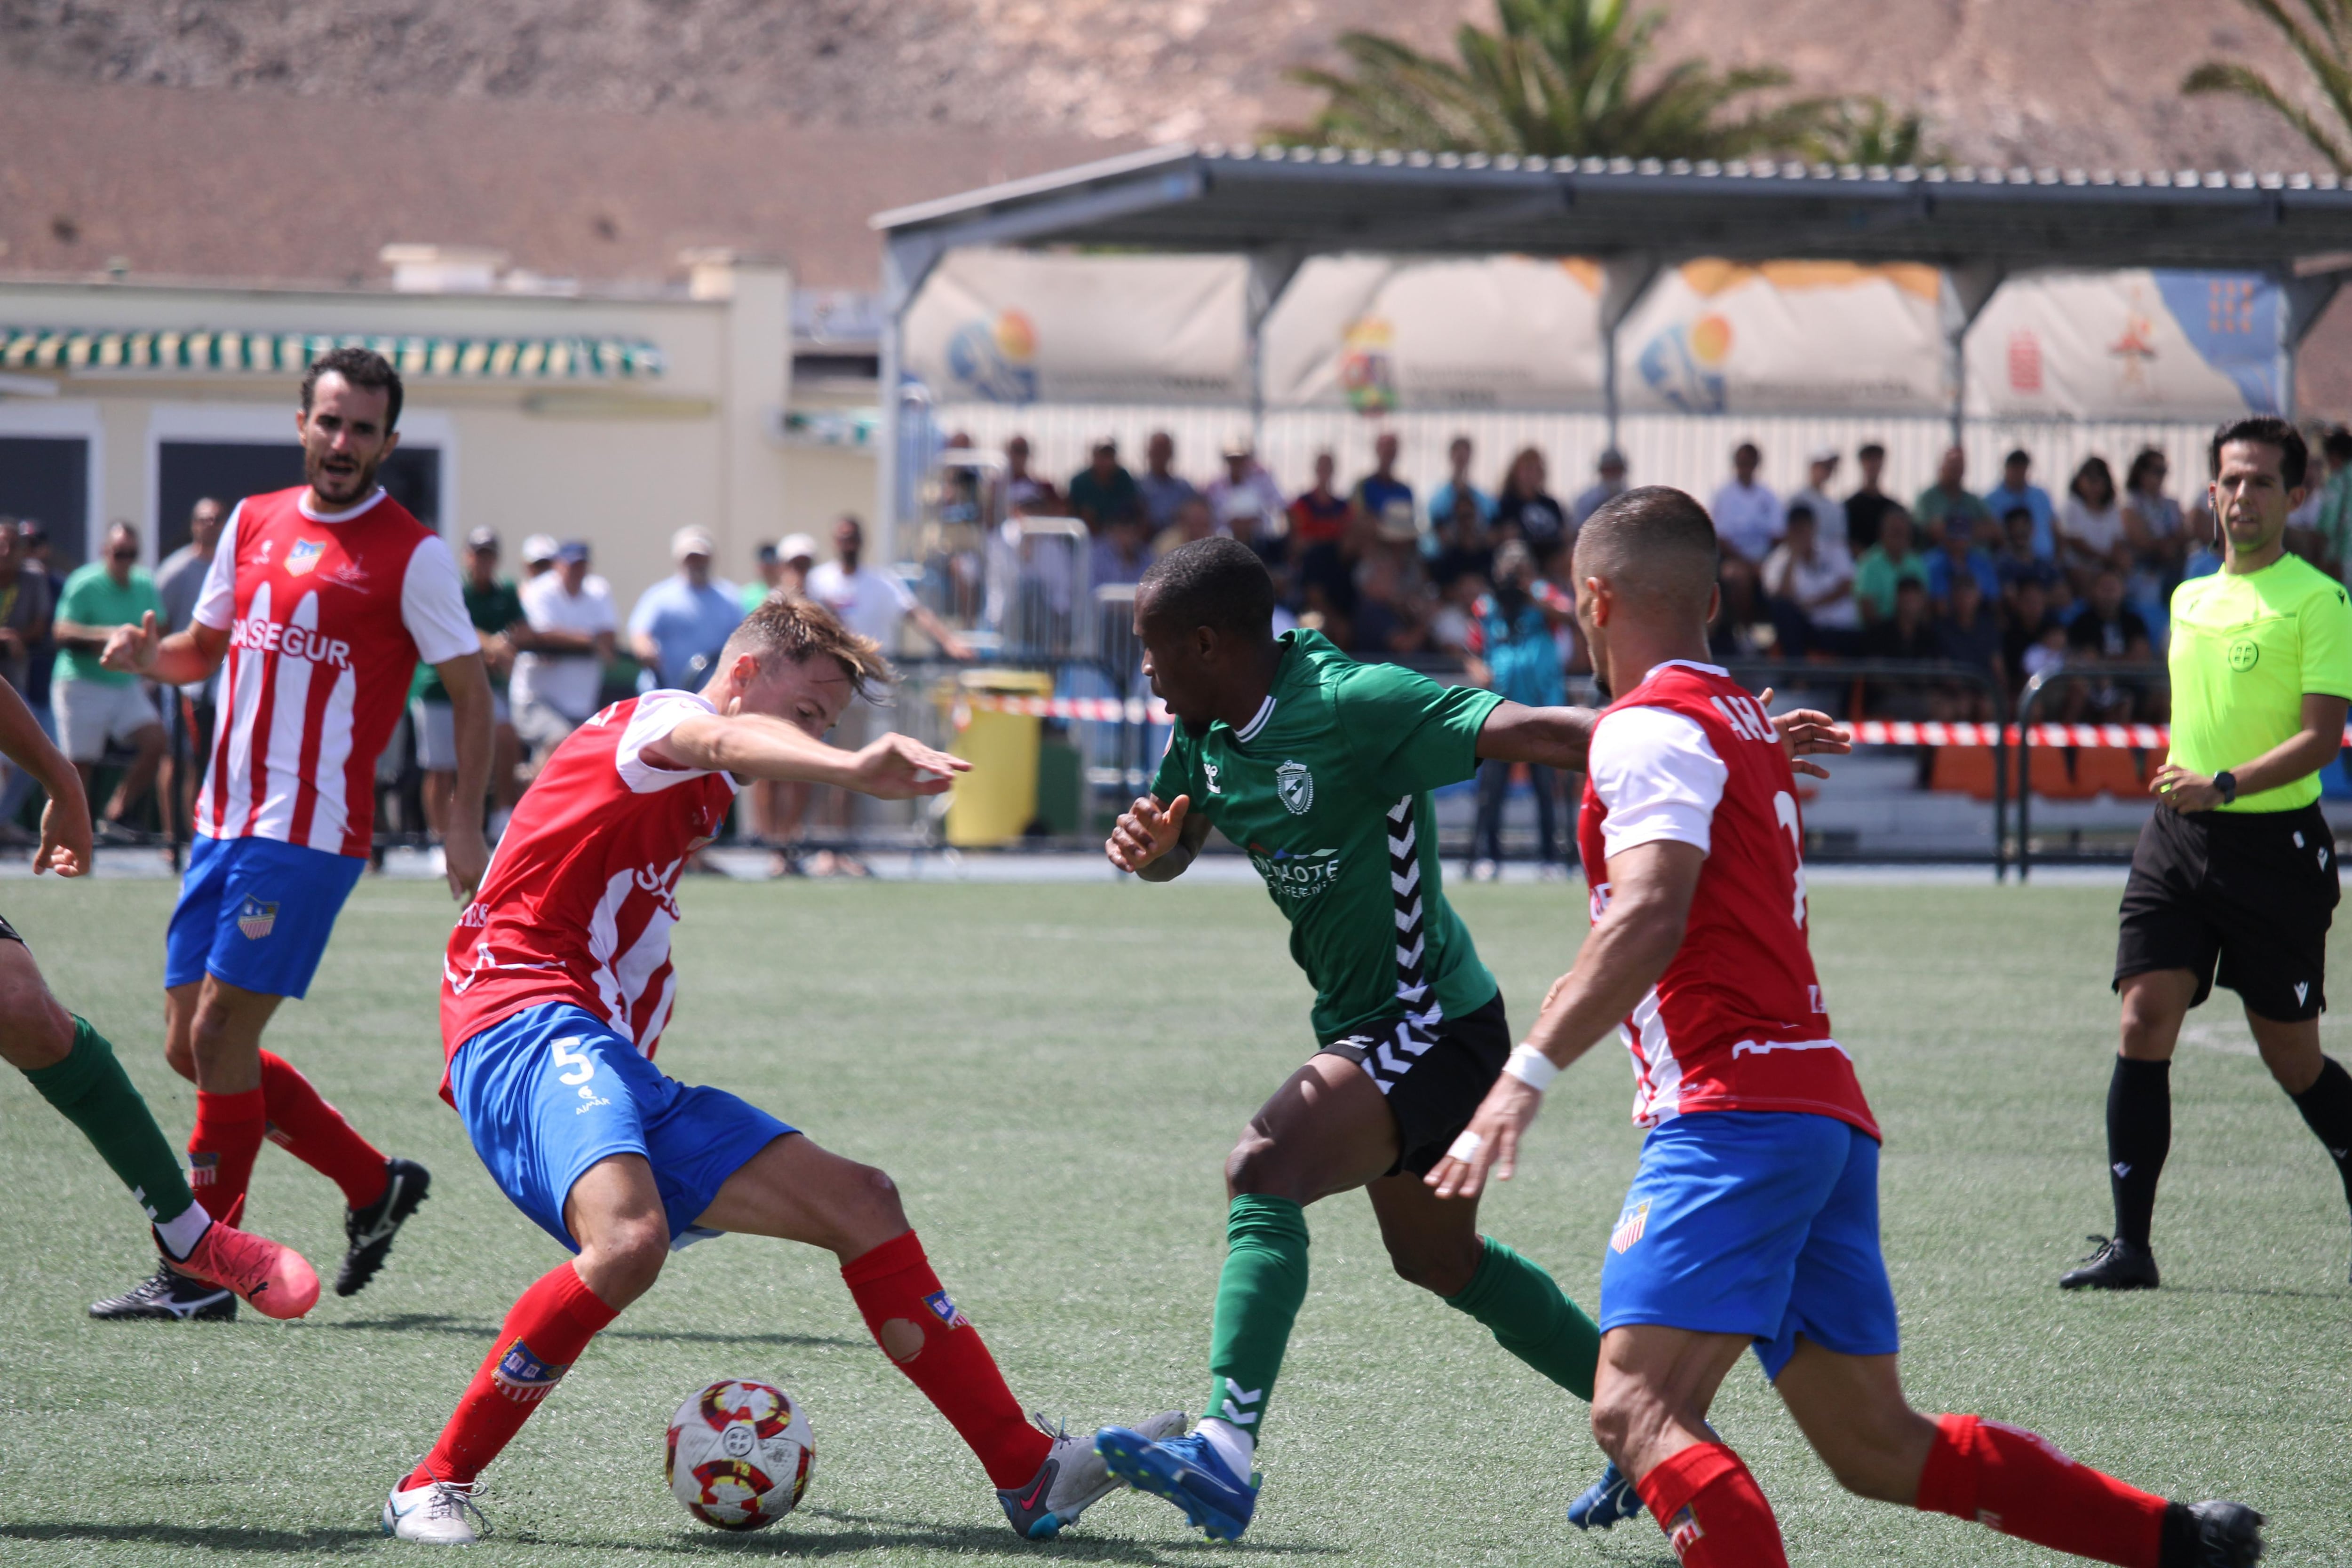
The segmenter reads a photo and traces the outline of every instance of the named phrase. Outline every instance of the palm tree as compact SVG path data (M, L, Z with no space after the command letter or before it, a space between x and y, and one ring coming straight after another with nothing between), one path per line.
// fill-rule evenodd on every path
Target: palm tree
M1807 139L1801 150L1810 162L1895 168L1906 166L1922 167L1945 162L1945 151L1929 141L1924 117L1916 110L1900 112L1873 95L1841 100L1825 118L1825 123Z
M1832 98L1770 99L1790 78L1777 67L1740 68L1718 73L1703 58L1682 59L1651 77L1646 70L1664 11L1632 12L1628 0L1496 0L1497 32L1465 24L1454 35L1458 64L1422 53L1400 41L1370 32L1347 32L1337 42L1353 74L1307 68L1289 72L1291 78L1325 93L1326 104L1308 124L1272 131L1281 141L1360 148L1397 148L1548 156L1724 159L1828 149L1844 133L1845 101Z
M2185 77L2180 89L2187 94L2229 93L2265 105L2296 131L2339 172L2352 172L2352 155L2343 133L2352 129L2352 0L2301 0L2301 9L2309 15L2307 25L2276 0L2241 0L2246 7L2284 35L2314 78L2326 103L2326 113L2317 112L2291 98L2259 69L2239 61L2207 61Z

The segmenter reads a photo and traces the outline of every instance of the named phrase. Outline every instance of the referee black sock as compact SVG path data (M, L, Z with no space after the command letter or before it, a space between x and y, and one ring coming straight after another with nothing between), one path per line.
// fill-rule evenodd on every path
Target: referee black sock
M2169 1061L2144 1061L2117 1056L2107 1099L2108 1160L2116 1218L2116 1239L2147 1249L2158 1186L2170 1144Z
M2322 1070L2317 1079L2303 1092L2290 1096L2299 1112L2336 1164L2347 1192L2347 1203L2352 1203L2352 1074L2333 1058L2324 1058Z

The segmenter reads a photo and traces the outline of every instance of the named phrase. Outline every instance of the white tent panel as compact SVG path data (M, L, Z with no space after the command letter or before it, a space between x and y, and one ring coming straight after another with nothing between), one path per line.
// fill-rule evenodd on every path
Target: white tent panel
M2279 408L2278 290L2255 275L2135 269L2118 272L2046 272L2011 280L1995 295L1977 322L1967 345L1970 413L2011 417L2219 419Z

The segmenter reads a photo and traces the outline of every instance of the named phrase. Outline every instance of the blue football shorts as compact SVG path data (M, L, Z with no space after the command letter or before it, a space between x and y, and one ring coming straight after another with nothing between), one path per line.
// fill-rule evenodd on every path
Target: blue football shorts
M1768 1377L1777 1377L1792 1354L1799 1333L1828 1350L1848 1355L1894 1354L1900 1345L1896 1312L1879 1243L1876 1185L1879 1143L1840 1119L1811 1113L1723 1112L1684 1113L1652 1130L1603 1260L1600 1328L1652 1323L1691 1331L1750 1335Z
M246 990L301 999L318 968L340 911L367 864L366 860L259 837L216 839L197 834L191 843L180 894L167 932L164 985L170 988L201 980L207 973Z
M548 1003L517 1013L467 1040L450 1061L450 1093L470 1139L498 1186L524 1214L574 1253L581 1248L564 1224L563 1208L572 1187L591 1166L611 1155L633 1153L646 1157L653 1170L675 1247L712 1233L694 1226L727 1179L769 1144L798 1130L724 1090L685 1085L665 1076L627 1040L587 1010L571 1003Z

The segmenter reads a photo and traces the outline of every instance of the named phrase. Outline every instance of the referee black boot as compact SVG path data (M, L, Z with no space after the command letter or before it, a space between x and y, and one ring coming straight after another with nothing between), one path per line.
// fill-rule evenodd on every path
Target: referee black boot
M2149 1249L2123 1239L2094 1235L2088 1238L2096 1249L2077 1266L2061 1276L2060 1286L2065 1290L2093 1289L2110 1291L2157 1289L2159 1284L2159 1271Z

